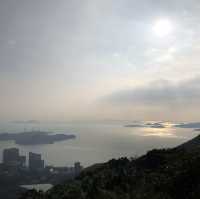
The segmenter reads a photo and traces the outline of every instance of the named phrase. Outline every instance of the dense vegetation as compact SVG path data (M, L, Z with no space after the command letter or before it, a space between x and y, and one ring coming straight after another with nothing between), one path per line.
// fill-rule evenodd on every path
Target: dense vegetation
M41 192L37 192L33 190L22 195L20 199L97 199L196 199L200 198L200 137L196 137L193 143L191 140L188 145L190 150L187 150L187 143L179 147L173 149L153 150L140 158L134 159L121 158L117 160L113 159L106 163L93 166L84 170L79 177L72 181L64 184L58 185L46 193Z

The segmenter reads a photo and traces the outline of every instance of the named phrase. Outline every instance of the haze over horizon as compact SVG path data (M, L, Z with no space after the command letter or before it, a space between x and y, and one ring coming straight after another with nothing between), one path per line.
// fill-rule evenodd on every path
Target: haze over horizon
M200 12L200 0L171 0L165 1L143 0L139 1L133 0L84 0L45 0L41 1L25 0L0 0L0 120L27 120L31 119L42 120L122 119L143 120L198 121L200 116L200 62L199 58L200 48Z

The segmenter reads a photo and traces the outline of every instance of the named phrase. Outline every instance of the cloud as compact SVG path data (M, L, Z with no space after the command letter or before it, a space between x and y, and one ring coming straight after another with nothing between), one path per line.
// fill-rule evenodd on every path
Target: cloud
M191 79L183 81L178 82L174 82L165 80L159 80L151 82L149 84L131 89L127 90L122 90L115 92L110 95L105 97L104 100L108 103L114 104L117 105L121 105L126 104L126 105L149 106L156 106L158 107L163 106L167 106L182 107L186 105L191 106L198 104L199 104L200 100L200 77L196 77Z

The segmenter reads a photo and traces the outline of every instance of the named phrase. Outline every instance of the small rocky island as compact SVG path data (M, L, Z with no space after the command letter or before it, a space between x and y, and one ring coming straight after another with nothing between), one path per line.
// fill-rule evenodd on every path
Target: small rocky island
M50 135L50 132L34 131L30 131L32 132L14 133L4 133L0 134L0 141L5 141L14 140L16 144L23 145L33 145L48 144L52 144L55 142L71 139L75 139L76 137L75 135L71 134L54 134Z

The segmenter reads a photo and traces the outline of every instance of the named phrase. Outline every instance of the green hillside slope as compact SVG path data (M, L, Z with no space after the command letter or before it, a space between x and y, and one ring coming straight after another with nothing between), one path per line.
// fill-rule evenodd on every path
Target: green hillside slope
M76 180L59 185L56 186L45 194L41 192L31 191L27 192L20 197L20 199L97 199L196 199L200 198L200 152L199 148L200 144L200 139L197 137L181 146L173 149L154 150L150 151L145 155L136 159L121 158L117 160L113 159L106 163L95 165L84 170Z

